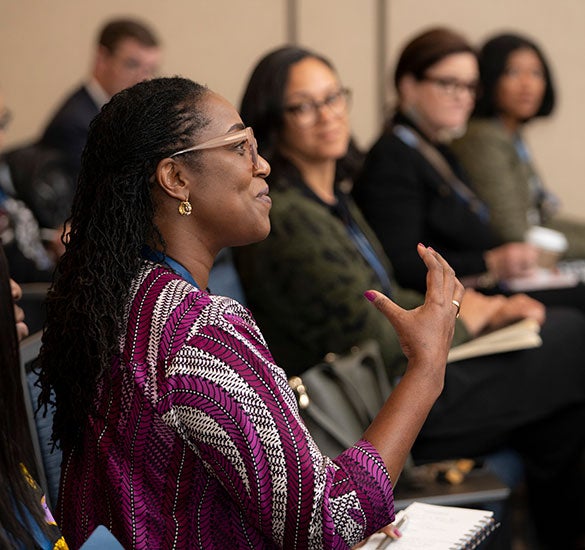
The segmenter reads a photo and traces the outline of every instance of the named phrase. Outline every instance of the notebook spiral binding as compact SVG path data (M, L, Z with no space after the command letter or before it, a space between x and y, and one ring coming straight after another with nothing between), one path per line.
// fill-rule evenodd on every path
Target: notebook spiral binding
M473 550L483 541L496 529L500 526L500 523L495 521L494 518L490 518L484 521L480 521L476 529L468 532L465 537L458 540L457 546L450 547L449 550Z

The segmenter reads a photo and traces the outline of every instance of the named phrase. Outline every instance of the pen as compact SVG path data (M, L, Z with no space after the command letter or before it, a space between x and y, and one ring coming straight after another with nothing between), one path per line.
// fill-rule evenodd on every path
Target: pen
M395 521L391 525L394 529L398 530L404 527L408 521L408 517L404 511L399 511L396 516ZM386 534L386 538L381 541L378 545L375 550L383 550L388 547L388 545L392 543L395 539L387 535Z

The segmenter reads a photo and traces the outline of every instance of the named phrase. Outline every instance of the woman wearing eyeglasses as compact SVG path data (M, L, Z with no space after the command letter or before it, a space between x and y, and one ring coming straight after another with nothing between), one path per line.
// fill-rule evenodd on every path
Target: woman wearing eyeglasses
M347 96L342 82L329 61L316 53L301 48L285 47L266 54L253 70L241 104L242 120L254 127L256 136L271 165L271 233L264 241L235 250L236 262L248 301L274 355L290 377L321 361L328 352L344 353L369 338L378 340L388 370L394 375L403 375L405 361L396 332L362 300L363 288L375 288L406 308L414 308L422 303L422 294L402 288L394 281L390 265L380 245L347 192L356 168L350 136ZM413 448L414 459L431 460L468 456L482 456L507 446L517 449L524 460L539 532L551 539L564 537L543 520L549 514L569 524L568 537L581 525L582 493L573 494L564 476L576 473L585 427L578 425L584 412L585 373L582 363L584 320L579 311L548 311L539 303L523 295L509 298L466 293L455 329L454 342L462 342L490 326L500 326L520 317L532 317L541 322L544 345L540 348L461 361L447 365L444 390L429 415ZM575 504L574 517L565 518L566 509L556 512L542 505L542 493L549 498L559 491ZM552 364L564 370L551 377ZM461 80L468 89L476 80Z
M47 302L48 317L41 354L42 400L47 404L52 389L56 397L54 436L64 450L57 516L69 543L75 549L99 523L108 526L126 549L203 549L348 548L391 522L394 516L392 483L397 479L422 422L443 386L444 364L457 310L452 302L462 300L463 289L446 263L437 253L420 246L421 259L429 268L429 292L424 306L408 313L374 290L366 295L395 325L409 356L407 374L362 439L335 459L322 455L304 426L285 374L276 364L251 314L234 300L213 294L207 287L213 259L222 248L260 241L269 233L271 201L266 180L271 168L258 152L252 128L245 128L235 108L220 96L187 79L171 78L146 81L115 95L91 124L72 212L70 238Z

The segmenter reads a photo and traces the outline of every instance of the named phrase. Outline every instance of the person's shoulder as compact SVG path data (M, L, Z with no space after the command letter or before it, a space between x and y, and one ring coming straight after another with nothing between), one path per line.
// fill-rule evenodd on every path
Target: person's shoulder
M511 148L514 148L512 140L498 120L491 118L486 119L482 118L470 120L465 134L460 138L452 142L450 147L457 157L464 165L467 170L472 173L477 162L485 163L487 154L491 154L496 151L500 153L508 154Z
M88 107L93 107L97 112L98 108L88 91L85 85L81 85L70 93L63 101L61 105L60 110L66 110L77 107L81 106Z
M226 296L212 294L208 294L209 302L209 311L210 319L220 319L234 325L243 325L249 327L255 326L256 324L250 312L246 307L236 300L230 297Z
M302 189L283 180L273 187L270 188L270 195L273 199L273 206L271 211L288 208L288 204L304 204L305 202L310 200L302 191Z
M399 155L400 156L413 149L405 143L392 131L385 130L378 138L371 147L366 157L380 156L385 157Z
M326 208L320 203L301 188L295 185L288 185L284 186L276 186L270 190L270 195L272 199L271 218L272 225L278 227L281 223L285 223L291 229L296 226L303 225L308 217L315 216L320 216Z
M226 319L230 321L240 320L245 323L253 322L251 316L246 308L235 299L225 296L215 295L205 290L201 290L166 267L154 264L146 261L138 278L134 293L134 304L141 306L146 303L158 302L157 310L161 313L167 312L161 316L165 319L178 309L183 310L195 308L201 313L210 324L223 323Z
M88 122L99 112L99 108L92 99L85 86L80 86L67 96L62 102L56 110L47 127L58 124L75 121Z
M204 334L204 339L215 338L211 334L217 332L222 334L221 341L223 345L236 349L242 349L246 348L267 351L267 344L255 320L249 310L235 299L225 296L210 294L206 292L197 291L195 295L190 296L203 306L200 310L196 322L191 325L191 336L195 338Z
M414 176L422 169L426 168L426 163L420 153L416 148L416 135L412 134L414 142L408 144L391 129L384 131L371 148L366 157L362 171L359 176L354 194L360 204L365 199L361 195L368 188L377 188L382 189L386 192L397 189L404 185L410 185L413 181L418 183L421 178ZM411 136L407 126L404 133L407 137ZM393 185L388 185L389 181Z
M467 139L493 139L509 141L509 139L502 125L496 120L492 118L474 118L469 121L468 127L464 137L462 139L463 142Z
M327 242L337 241L336 235L339 231L337 218L333 215L329 207L301 188L287 186L270 193L272 200L272 209L270 214L271 230L267 238L235 254L241 259L240 267L245 271L250 269L251 273L266 272L278 272L277 277L284 277L287 271L306 268L316 256L320 256ZM285 270L281 267L285 265L289 266ZM252 279L247 284L254 284ZM268 285L272 284L269 280Z
M255 321L247 308L232 298L213 294L205 290L201 290L166 267L149 261L145 261L131 288L127 314L126 335L146 331L152 336L160 337L169 330L175 334L182 334L185 340L206 333L210 330L216 330L229 335L232 340L253 340L265 344Z
M365 185L370 185L378 179L384 185L390 176L395 183L399 181L408 173L417 169L420 163L421 156L413 144L408 144L391 129L386 129L379 137L367 153L363 168L357 183L358 188ZM407 128L404 133L410 135Z

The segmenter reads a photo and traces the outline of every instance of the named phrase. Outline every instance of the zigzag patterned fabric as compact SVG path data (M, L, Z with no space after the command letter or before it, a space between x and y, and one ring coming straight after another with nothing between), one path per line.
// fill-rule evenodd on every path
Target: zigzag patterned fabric
M99 414L86 420L82 445L64 452L58 512L63 532L71 548L77 548L100 523L107 526L126 549L172 549L348 548L393 520L394 510L392 485L379 454L368 442L361 440L334 460L322 455L303 424L284 372L275 365L260 331L247 310L236 301L199 291L167 268L147 261L132 287L120 357L114 361L112 387L100 390L97 405Z

